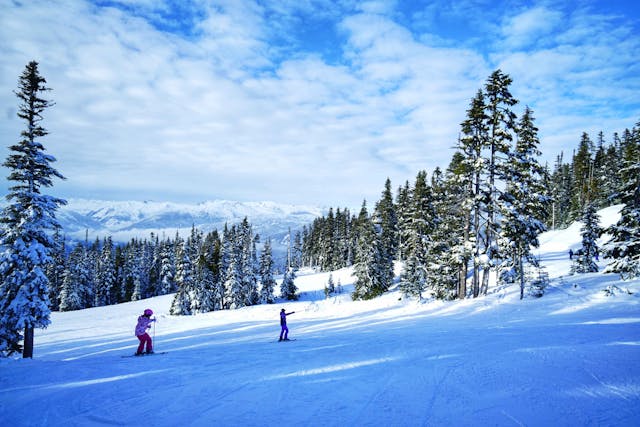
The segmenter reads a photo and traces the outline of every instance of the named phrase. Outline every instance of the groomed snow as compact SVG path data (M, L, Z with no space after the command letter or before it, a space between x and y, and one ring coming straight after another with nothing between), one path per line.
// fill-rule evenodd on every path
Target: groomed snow
M329 273L300 272L295 284L303 291L302 300L187 317L168 316L172 295L115 306L52 314L52 324L47 330L36 330L35 359L0 359L0 426L94 426L105 425L172 426L487 426L581 426L585 425L640 426L640 280L620 282L617 275L592 274L569 276L568 247L579 247L579 225L542 235L540 253L553 281L544 298L519 300L518 287L491 288L489 296L452 302L405 300L395 290L371 302L352 302L348 296L353 280L350 269L333 272L334 283L341 282L347 292L325 301L322 290ZM133 331L137 316L149 306L159 317L154 331L156 350L169 354L138 358L122 358L133 353L137 344ZM291 342L277 343L280 308L296 312L289 319ZM603 225L615 221L617 208L600 212Z

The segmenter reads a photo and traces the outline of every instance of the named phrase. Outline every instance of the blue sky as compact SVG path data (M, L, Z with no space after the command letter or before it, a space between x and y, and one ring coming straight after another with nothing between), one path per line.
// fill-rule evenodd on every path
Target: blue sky
M492 71L499 68L513 78L512 93L521 102L514 109L520 115L526 104L533 109L540 132L544 160L552 163L561 150L568 155L586 131L594 138L602 130L608 142L614 133L634 126L640 119L640 7L634 1L404 1L252 0L202 1L120 0L100 1L28 1L0 0L0 100L3 110L0 116L1 157L6 158L7 146L17 141L23 125L15 115L17 80L27 62L37 60L57 105L46 112L44 124L51 134L42 141L68 180L56 183L51 192L64 198L80 198L193 202L217 199L358 207L364 198L371 204L378 199L388 176L394 188L414 179L419 170L447 166L470 101Z

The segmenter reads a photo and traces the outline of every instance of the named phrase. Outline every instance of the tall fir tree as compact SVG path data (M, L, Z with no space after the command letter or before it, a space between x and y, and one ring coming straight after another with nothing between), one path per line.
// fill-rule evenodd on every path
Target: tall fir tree
M603 232L600 226L600 219L597 213L595 203L589 203L585 205L581 218L582 224L581 230L582 244L574 257L574 261L571 272L576 273L590 273L599 271L595 260L599 255L599 249L597 244L597 240Z
M40 75L37 62L33 61L28 63L19 80L19 89L15 93L20 101L17 116L26 122L26 129L21 132L22 139L16 144L9 147L10 152L4 164L10 171L8 179L12 184L6 197L8 203L0 218L1 227L0 234L0 292L0 354L11 354L21 350L20 340L24 342L22 353L25 358L33 358L34 328L45 328L50 322L48 279L45 274L45 267L50 261L51 250L55 245L51 232L59 227L55 214L58 207L67 203L62 199L43 194L42 190L53 186L53 178L65 179L51 164L57 160L46 152L40 140L49 133L41 124L43 112L54 103L42 97L47 90L45 78Z
M407 256L404 268L401 274L400 287L403 294L421 299L429 284L429 267L434 243L432 239L436 224L435 209L432 192L427 182L426 171L421 171L417 175L411 198L409 235L407 243Z
M387 178L380 200L377 202L371 219L374 225L378 244L379 256L379 263L378 268L380 276L381 288L385 291L391 287L394 277L394 265L393 263L397 253L398 241L398 223L396 209L393 202L393 198L391 190L391 180Z
M410 234L410 226L411 222L410 211L411 198L409 181L405 181L404 185L398 188L396 200L397 212L398 244L396 258L399 261L403 261L406 259L407 249L407 244Z
M59 229L56 229L53 234L54 248L51 255L51 262L48 263L46 267L46 275L49 281L49 295L50 307L53 312L59 310L59 296L62 289L65 274L66 256L66 242Z
M110 305L118 300L115 300L114 289L116 281L115 262L115 254L113 242L110 236L105 238L98 259L97 258L95 285L95 306L101 306Z
M573 191L573 175L571 169L571 165L563 162L564 153L560 153L557 158L551 178L551 195L552 199L551 214L548 220L549 226L553 229L566 227L570 224L571 212L571 202Z
M612 260L605 271L617 273L624 279L632 279L640 276L640 153L636 159L629 158L621 174L626 178L619 197L624 205L621 211L621 215L617 223L607 228L606 232L612 237L605 245L604 255Z
M262 303L273 304L275 301L275 289L276 283L273 277L273 259L272 254L271 239L267 239L264 244L260 257L260 263L259 270L261 287L260 288L260 300Z
M175 253L170 242L166 241L161 244L160 257L160 294L164 295L175 292L177 287L175 280Z
M433 196L434 228L431 237L430 261L427 266L428 280L435 298L448 300L453 299L467 291L460 288L461 265L469 260L460 251L460 244L463 240L464 216L460 216L461 188L455 182L438 168L436 168L431 178L431 187Z
M515 273L514 278L520 282L520 299L524 298L525 280L524 261L536 264L536 259L531 254L531 248L539 246L538 235L547 229L544 223L547 213L550 199L544 186L546 171L538 161L540 154L539 148L538 130L534 123L533 112L527 106L518 126L518 136L514 151L510 155L506 166L510 172L506 178L506 189L502 197L503 201L502 207L503 225L502 237L504 257L507 261L504 266Z
M588 134L584 131L579 144L578 150L574 155L572 161L572 167L574 188L572 193L570 211L570 222L581 217L586 205L594 200L593 188L594 182L594 172L593 157L594 145Z
M191 303L191 294L193 290L192 281L193 281L192 270L192 264L189 253L188 243L181 240L177 242L176 253L176 258L177 262L176 269L176 282L178 289L172 301L170 309L170 314L175 315L189 315L193 314Z
M482 179L487 167L487 161L482 154L483 148L488 137L488 130L485 101L483 92L479 90L473 99L467 113L467 119L461 123L462 136L459 140L457 148L462 156L459 168L459 180L465 183L461 207L464 211L464 215L466 222L464 227L465 237L464 246L470 249L472 266L472 281L471 285L473 297L477 297L480 292L480 258L481 222L483 214L483 197L481 193Z
M442 178L432 179L433 185L436 210L439 221L434 237L437 243L436 266L441 265L443 272L442 277L436 278L445 293L442 297L447 298L455 296L463 300L467 293L467 275L469 264L473 254L473 248L471 244L473 199L470 196L472 192L469 166L461 152L456 151ZM452 281L456 280L455 287Z
M290 268L285 271L280 287L281 289L281 298L291 301L298 300L299 297L297 293L298 289L295 283L296 274L294 269Z
M489 77L485 86L485 95L486 101L485 112L487 119L488 138L485 145L488 151L487 175L483 195L486 214L486 225L482 233L483 237L483 274L480 293L486 294L488 289L490 269L498 265L502 256L499 252L497 237L500 233L500 222L497 216L501 209L500 203L502 191L497 182L504 180L505 175L509 172L506 161L516 127L516 116L511 108L518 102L512 95L509 88L512 82L511 78L500 70L496 70Z

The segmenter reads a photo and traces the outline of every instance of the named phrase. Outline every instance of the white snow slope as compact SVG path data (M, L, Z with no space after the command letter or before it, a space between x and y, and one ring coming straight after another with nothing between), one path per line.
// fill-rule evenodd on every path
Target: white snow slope
M324 301L322 291L329 274L300 275L295 281L304 293L300 301L185 317L168 316L171 296L107 307L53 314L50 328L36 331L35 359L0 359L0 426L97 426L101 425L178 426L449 426L522 425L533 426L640 426L640 280L620 282L617 275L592 274L569 276L568 248L579 246L579 225L543 235L540 253L553 281L544 298L519 300L518 287L492 288L488 296L451 302L428 301L423 303L402 299L396 290L369 302L351 302L348 293L353 282L350 269L332 273L335 283L339 278L347 293ZM163 355L122 358L133 353L138 342L132 333L138 315L149 306L159 317L154 330L156 351L168 351ZM289 318L291 342L278 343L280 307L294 312ZM604 226L616 220L617 208L601 211Z

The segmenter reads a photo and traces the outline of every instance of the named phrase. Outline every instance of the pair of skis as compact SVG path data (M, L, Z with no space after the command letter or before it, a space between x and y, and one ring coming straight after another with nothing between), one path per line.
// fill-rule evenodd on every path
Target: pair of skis
M145 357L159 355L163 355L169 353L166 351L162 352L158 352L148 353L144 353L141 355L131 354L133 355L125 355L121 356L122 358L139 357Z

